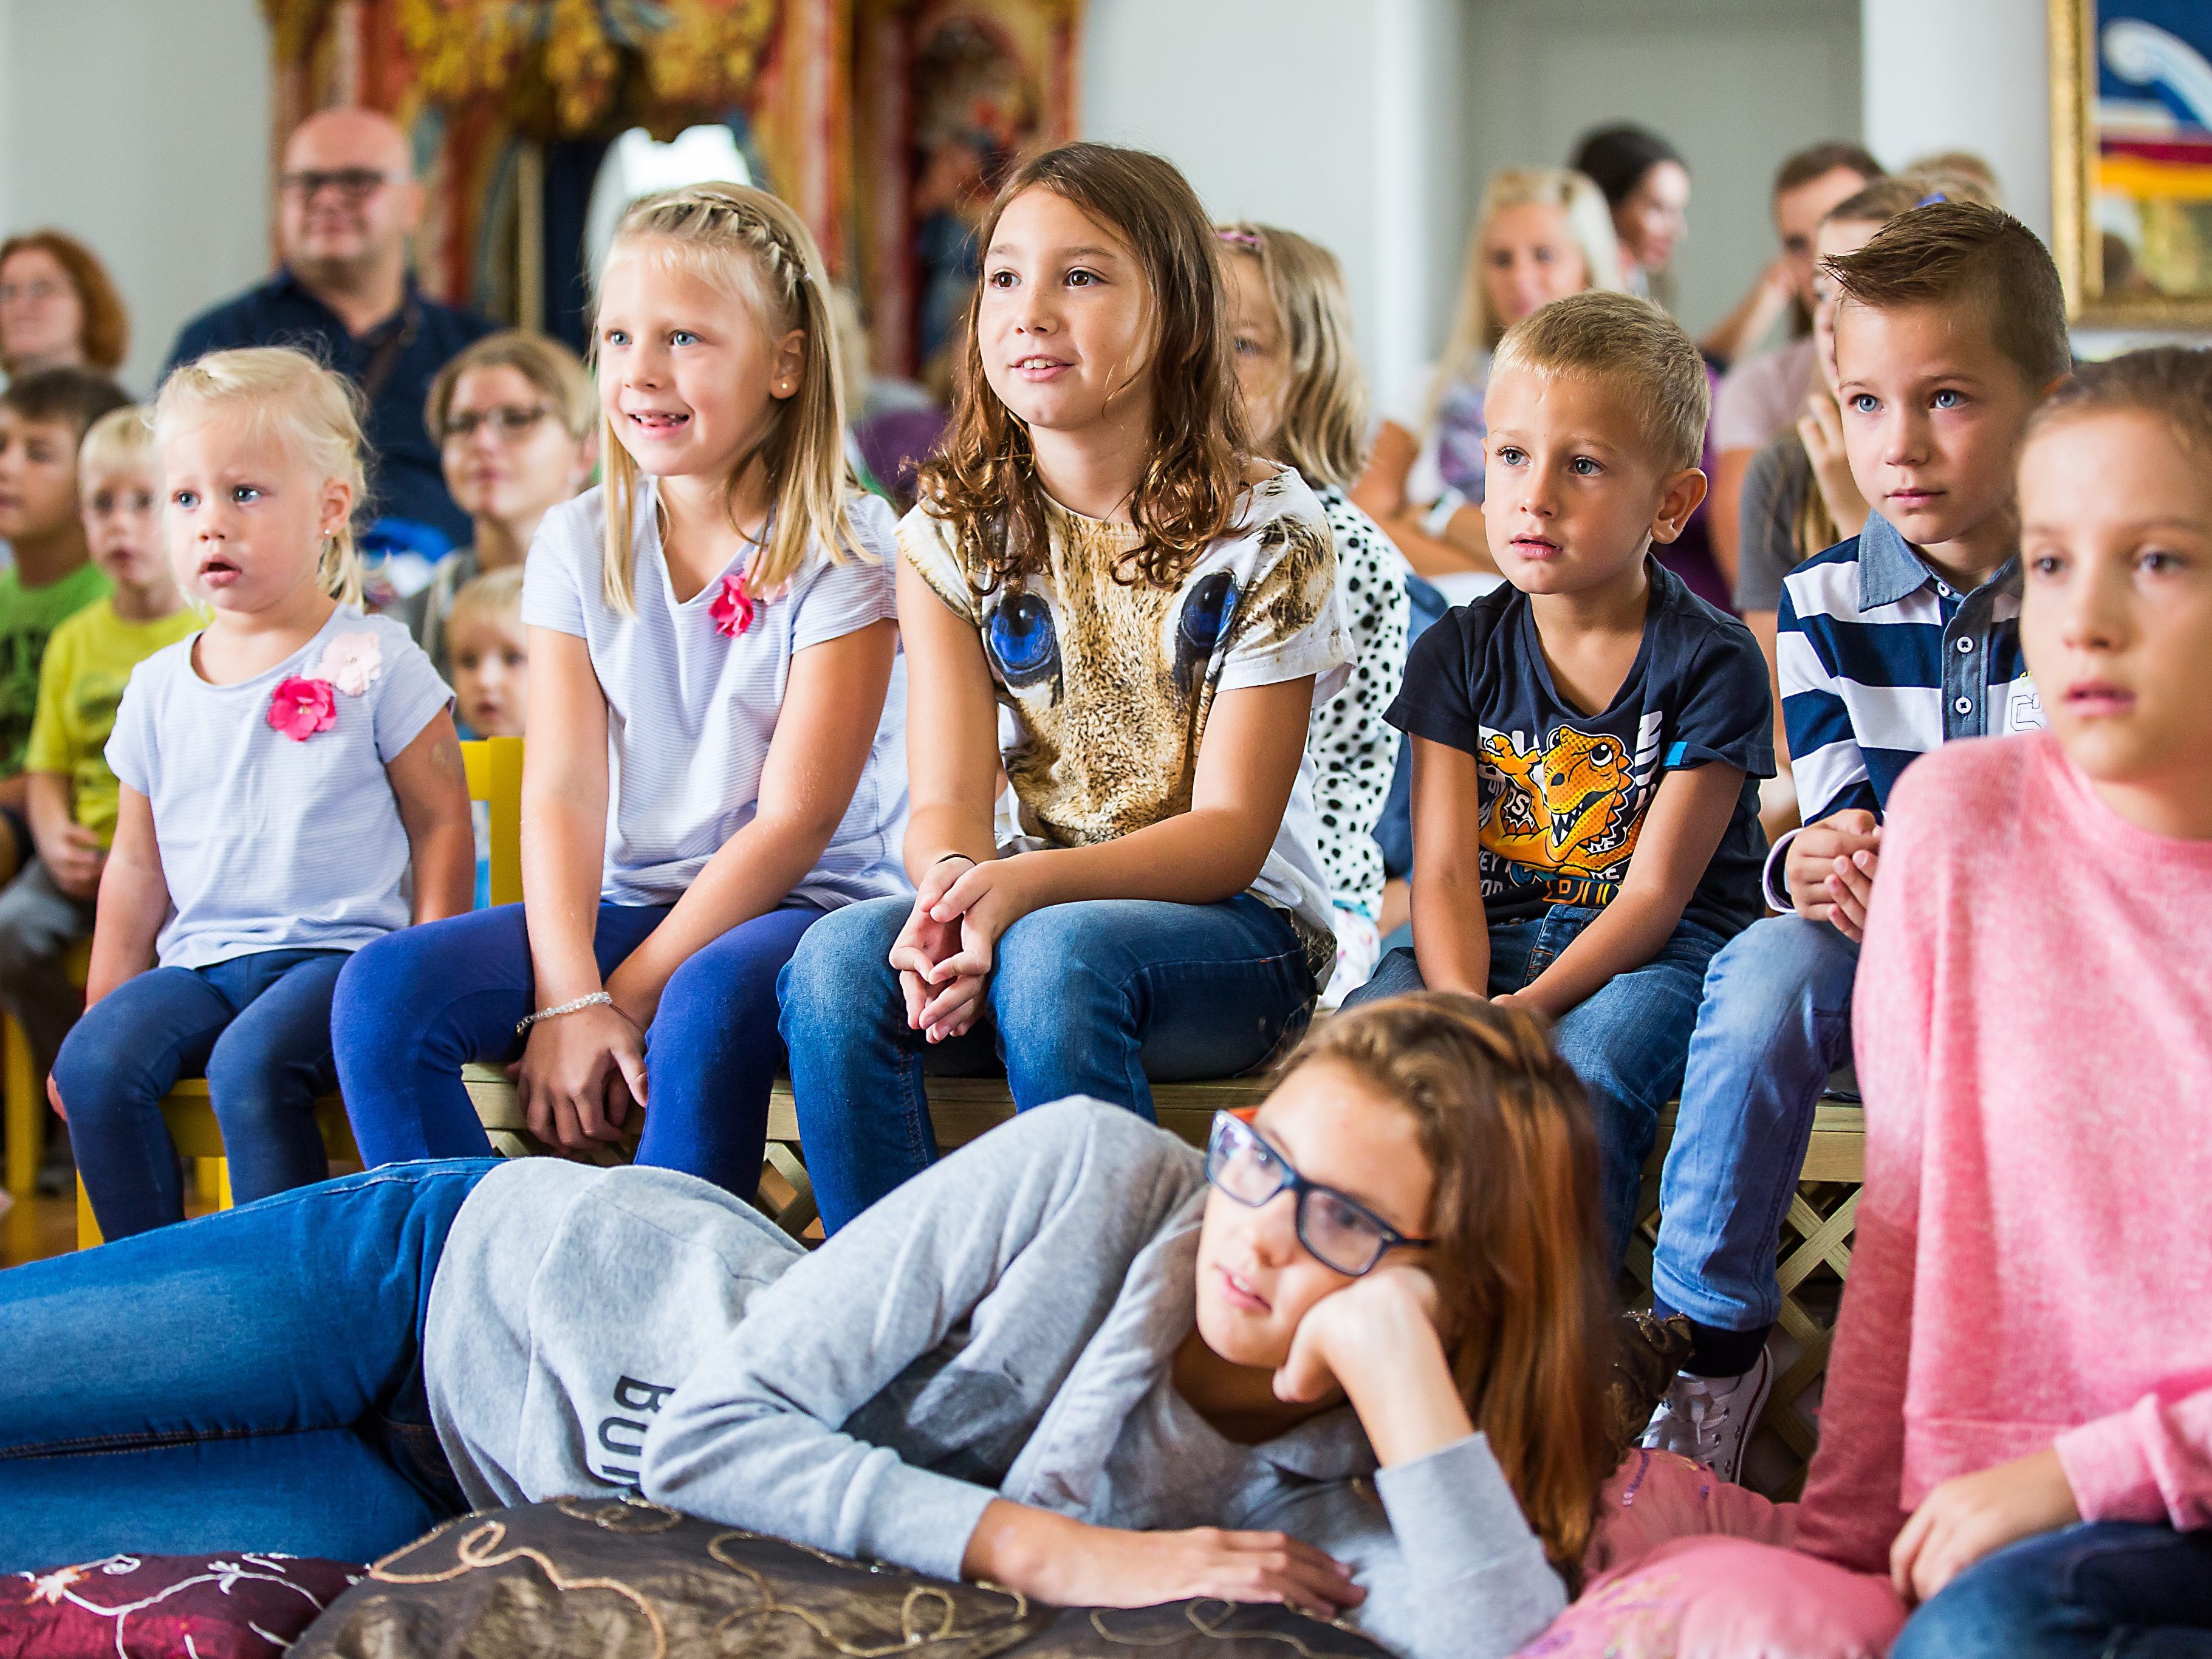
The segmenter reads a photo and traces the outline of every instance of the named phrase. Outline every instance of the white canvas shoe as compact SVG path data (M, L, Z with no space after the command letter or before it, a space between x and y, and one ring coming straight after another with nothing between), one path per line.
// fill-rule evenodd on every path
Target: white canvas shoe
M1722 1480L1735 1483L1739 1479L1745 1445L1771 1391L1774 1371L1771 1354L1763 1347L1752 1370L1735 1377L1707 1378L1679 1372L1654 1413L1641 1443L1647 1449L1673 1451L1705 1466Z

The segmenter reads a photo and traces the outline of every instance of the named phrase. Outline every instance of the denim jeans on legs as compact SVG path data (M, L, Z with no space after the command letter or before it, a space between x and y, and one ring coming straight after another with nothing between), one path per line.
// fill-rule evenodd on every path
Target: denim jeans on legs
M64 1042L53 1067L68 1113L76 1163L104 1237L112 1241L183 1219L180 1163L159 1104L179 1077L204 1075L222 1136L234 1194L242 1203L325 1178L329 1164L313 1104L335 1082L331 1042L331 999L348 952L325 950L289 950L244 955L198 969L157 968L126 981L88 1010Z
M235 1551L277 1552L365 1563L467 1507L434 1437L423 1389L420 1342L434 1271L460 1204L493 1162L413 1164L325 1182L148 1235L0 1272L0 1324L7 1359L0 1367L0 1573L81 1562L112 1553L198 1554Z
M782 1020L803 1145L825 1226L832 1231L934 1159L937 1150L924 1092L924 1073L982 1075L1002 1065L1018 1110L1082 1093L1153 1115L1149 1082L1227 1077L1259 1063L1310 1012L1316 989L1299 937L1284 915L1247 894L1204 907L1143 900L1079 901L1040 909L1019 920L999 939L986 1018L962 1037L933 1048L907 1024L904 1001L887 955L912 909L911 900L887 898L850 906L826 918L803 939L780 982Z
M1832 925L1785 915L1757 921L1721 951L1710 965L1684 1074L1677 1125L1662 1176L1662 1223L1654 1261L1654 1293L1665 1306L1721 1331L1750 1331L1772 1323L1781 1310L1776 1273L1778 1235L1802 1168L1819 1098L1832 1072L1850 1059L1851 998L1859 950Z
M491 1148L459 1076L466 1060L513 1061L525 1046L514 1026L535 1007L534 978L523 905L497 907L395 933L362 949L339 982L333 1020L339 1079L359 1146L370 1166L416 1158L485 1156ZM647 1098L637 1163L692 1173L750 1200L761 1169L770 1088L783 1061L774 997L777 975L801 936L823 913L802 901L736 926L692 954L669 979L646 1037ZM672 908L601 903L593 945L600 973L608 975L653 931Z
M2165 1525L2105 1522L2079 1524L2013 1544L1967 1569L1912 1615L1892 1648L1892 1659L2212 1659L2212 1531L2179 1531Z
M1679 1090L1707 964L1724 942L1721 933L1686 918L1650 961L1617 975L1555 1022L1555 1041L1589 1096L1601 1152L1601 1200L1616 1267L1624 1255L1641 1191L1642 1169L1655 1141L1658 1111ZM1596 908L1554 905L1540 917L1491 926L1489 994L1504 994L1526 988L1602 912ZM1366 1001L1425 988L1414 952L1401 947L1386 956L1370 981L1344 1002L1346 1012Z

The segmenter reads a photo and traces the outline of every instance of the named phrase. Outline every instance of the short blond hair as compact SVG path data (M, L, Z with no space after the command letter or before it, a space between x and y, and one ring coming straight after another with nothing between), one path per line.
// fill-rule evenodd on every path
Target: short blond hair
M158 457L147 408L134 404L109 411L88 428L80 446L78 465L80 481L133 467L158 473Z
M1273 459L1286 462L1316 489L1332 484L1348 490L1364 469L1368 422L1368 395L1354 347L1350 301L1340 261L1331 251L1291 231L1247 221L1216 228L1226 257L1251 257L1258 264L1283 334L1289 368L1280 428L1272 438Z
M289 347L249 347L213 352L173 369L163 382L154 405L152 424L157 443L180 422L201 412L221 412L243 422L251 441L283 449L325 479L340 479L350 485L354 515L364 510L368 492L363 461L364 403L356 386L301 351ZM363 570L350 516L323 544L317 574L325 592L345 605L362 604Z
M502 567L477 574L456 591L450 605L444 632L449 651L453 636L465 617L477 617L508 622L520 626L525 568L520 564Z
M1492 376L1511 368L1547 379L1576 374L1602 380L1618 387L1644 423L1649 444L1669 471L1694 468L1699 464L1711 406L1710 385L1698 349L1679 324L1656 304L1623 294L1592 290L1550 302L1506 331L1495 355Z

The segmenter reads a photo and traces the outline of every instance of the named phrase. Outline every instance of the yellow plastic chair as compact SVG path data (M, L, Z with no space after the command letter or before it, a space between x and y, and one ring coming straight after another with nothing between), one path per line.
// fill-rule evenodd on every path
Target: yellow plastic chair
M521 901L520 856L520 799L524 745L520 738L494 738L462 743L470 798L489 805L489 898L495 905ZM220 1130L204 1078L180 1079L162 1103L162 1110L180 1155L214 1172L216 1207L230 1208L232 1198ZM351 1159L359 1158L342 1101L334 1095L318 1101L318 1115L326 1149L333 1158ZM102 1240L81 1178L77 1184L77 1237L79 1249L92 1248ZM9 1085L15 1085L11 1057Z

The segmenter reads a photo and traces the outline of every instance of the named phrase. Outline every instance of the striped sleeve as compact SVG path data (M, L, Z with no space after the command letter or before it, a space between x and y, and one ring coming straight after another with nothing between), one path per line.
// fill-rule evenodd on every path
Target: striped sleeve
M1848 808L1878 812L1879 802L1843 691L1843 678L1831 653L1822 649L1820 633L1800 616L1795 575L1784 584L1777 620L1777 662L1785 729L1802 823L1813 823ZM1850 570L1850 565L1829 566L1830 569Z

